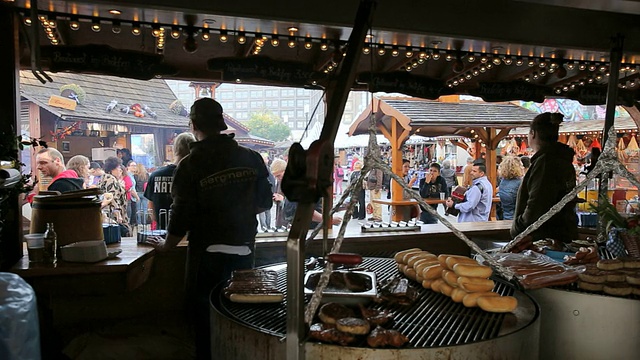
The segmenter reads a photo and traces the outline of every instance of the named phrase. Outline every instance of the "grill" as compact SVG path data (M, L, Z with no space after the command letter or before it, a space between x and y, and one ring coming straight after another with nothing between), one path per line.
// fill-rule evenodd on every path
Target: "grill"
M410 339L407 349L452 347L473 343L481 343L515 333L534 323L539 315L538 307L530 297L517 290L511 284L495 278L496 284L494 291L502 295L517 296L519 303L518 309L513 313L503 314L488 313L476 308L467 308L445 296L423 288L414 283L418 291L418 300L410 306L369 303L369 308L389 311L394 317L392 328L399 331ZM270 335L280 341L286 336L286 301L279 304L239 304L228 301L222 294L222 284L212 292L212 303L217 313L234 324L233 327L240 325L252 334L260 333ZM379 283L385 280L399 275L395 261L388 258L365 258L362 266L375 272ZM286 263L264 267L278 272L278 288L286 294ZM348 347L365 348L370 349L363 338L362 342ZM212 327L212 334L216 332L214 328L221 324L213 322ZM533 337L537 345L537 328ZM224 342L213 339L214 344ZM261 354L260 350L253 352L254 359L256 353ZM234 353L235 358L241 359L238 354ZM224 330L219 330L218 334L224 334Z

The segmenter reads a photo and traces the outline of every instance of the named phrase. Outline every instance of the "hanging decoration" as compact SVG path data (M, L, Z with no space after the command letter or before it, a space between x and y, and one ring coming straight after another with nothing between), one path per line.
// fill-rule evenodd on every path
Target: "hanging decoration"
M597 148L601 150L602 150L602 147L597 137L594 137L590 147L593 148Z
M60 87L60 96L74 100L79 105L83 103L86 97L86 92L79 85L75 84L67 84Z
M55 142L58 140L62 140L63 139L67 136L72 134L75 131L79 129L80 123L79 121L78 121L64 128L57 129L54 133L54 131L50 131L50 133L52 137L52 141Z
M625 147L624 139L622 138L620 138L617 144L616 148L616 152L618 156L618 159L623 162L627 160L628 157L625 151L626 145Z
M524 139L521 141L520 148L520 154L526 154L528 146L525 140Z
M637 157L640 153L640 149L638 146L638 144L635 136L631 136L631 138L625 150L628 156L631 157Z
M581 139L579 139L576 146L575 151L578 158L583 158L587 155L588 151L588 150L584 144L583 140Z
M577 143L577 139L575 135L576 134L571 134L568 139L566 145L567 145L573 149L576 150Z

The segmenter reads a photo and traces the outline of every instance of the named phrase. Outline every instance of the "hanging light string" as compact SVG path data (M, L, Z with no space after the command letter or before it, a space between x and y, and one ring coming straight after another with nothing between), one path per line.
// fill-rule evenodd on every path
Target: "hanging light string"
M599 82L608 77L609 62L603 59L580 60L530 55L521 55L442 49L438 48L436 42L432 43L433 47L391 44L380 42L367 41L362 50L364 55L378 56L407 57L407 62L399 69L410 72L429 61L443 61L451 62L454 75L445 81L447 87L454 88L485 73L492 71L500 66L528 67L532 70L518 79L529 83L554 74L559 78L564 78L568 71L577 70L588 75L574 77L553 87L556 94L571 91L577 87ZM130 27L132 34L137 36L150 29L152 35L155 39L156 53L163 53L166 43L167 33L174 39L178 39L184 34L191 39L190 47L185 47L186 51L193 52L195 38L208 42L213 34L217 34L219 42L226 43L232 37L239 44L252 44L250 55L258 55L267 46L278 47L283 39L289 48L298 48L310 50L316 47L323 51L333 48L336 54L320 70L328 74L336 69L342 59L347 42L339 39L327 39L324 35L320 37L313 37L308 34L301 35L297 27L290 27L286 35L238 29L212 28L205 22L202 27L141 21L128 21L103 17L63 14L65 13L38 11L38 19L52 45L62 45L61 37L58 31L58 21L66 21L71 30L77 30L87 22L94 32L101 32L104 26L110 23L113 34L120 34L124 25ZM639 84L640 64L622 62L619 88L636 88ZM26 25L31 25L30 9L19 9Z

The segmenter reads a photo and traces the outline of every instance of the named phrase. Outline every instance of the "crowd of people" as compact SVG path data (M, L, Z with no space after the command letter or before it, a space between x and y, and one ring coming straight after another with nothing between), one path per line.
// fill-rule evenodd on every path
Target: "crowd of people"
M74 156L65 165L63 155L52 147L38 151L36 161L39 173L51 179L46 190L64 192L87 188L100 188L104 193L102 204L105 214L120 224L122 236L131 236L134 226L148 221L167 232L166 237L150 239L148 243L161 252L175 247L186 236L188 240L187 270L185 282L190 316L195 333L197 358L210 358L209 308L208 297L212 288L221 281L229 278L233 270L252 268L254 264L255 238L258 230L287 229L296 213L297 203L289 200L282 190L282 182L287 166L287 158L271 157L239 145L232 134L221 133L227 128L221 105L212 98L196 100L190 112L190 131L177 136L173 142L174 162L150 172L143 165L133 160L128 149L122 149L102 163L92 162L83 155ZM495 187L501 204L501 218L513 220L511 235L515 237L545 213L575 186L576 176L572 163L574 151L558 141L558 128L563 116L544 112L534 118L529 133L529 142L535 153L532 157L505 156L498 159L498 182ZM450 161L431 162L423 178L411 170L409 159L402 162L402 175L409 188L417 188L420 197L430 200L434 211L440 203L457 216L459 222L488 221L494 195L494 186L488 180L485 160L469 158L463 170L461 182ZM363 221L370 213L369 221L382 221L382 205L371 200L380 199L384 191L390 192L390 182L379 168L362 175L363 162L355 157L351 168L350 185L362 178L360 190L350 195L357 205L352 218ZM534 240L550 236L565 242L577 236L575 209L568 205L532 234ZM425 224L437 223L437 219L429 209L411 206L401 215L406 218L418 218ZM336 160L334 167L334 197L343 193L344 173ZM312 214L312 229L323 220L321 199ZM336 226L343 221L339 216L332 216L331 223ZM404 189L402 199L413 198L412 192ZM459 184L465 188L460 198L455 199Z

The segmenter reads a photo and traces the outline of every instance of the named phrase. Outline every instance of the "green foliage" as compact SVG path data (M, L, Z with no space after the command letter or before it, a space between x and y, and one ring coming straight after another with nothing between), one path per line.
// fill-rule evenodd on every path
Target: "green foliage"
M19 161L19 151L23 150L25 146L41 146L46 148L47 146L46 142L39 139L31 138L24 138L20 135L15 135L14 131L2 131L0 134L0 159L2 167L10 167L19 170L26 165ZM9 189L2 189L0 192L0 198L5 198L8 192L14 191L20 193L26 193L30 192L35 184L30 184L31 174L23 174L17 184L13 187Z
M594 205L590 203L589 205L593 211L597 212L599 216L606 228L606 231L609 232L609 228L613 227L625 229L629 229L630 232L635 233L640 232L640 228L638 225L638 215L628 218L623 216L619 213L615 206L609 202L608 198L602 194L598 196L598 204Z
M260 112L252 113L249 120L244 124L249 128L252 135L262 137L276 142L286 140L291 134L291 130L283 121L283 120L269 110L264 110Z
M67 84L60 87L60 92L62 93L63 91L68 89L74 91L78 97L78 103L80 104L84 103L86 96L86 92L79 85L75 84Z

